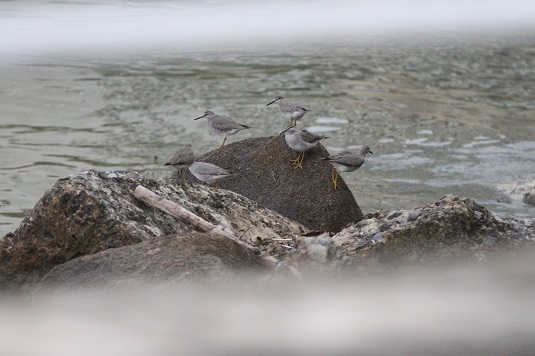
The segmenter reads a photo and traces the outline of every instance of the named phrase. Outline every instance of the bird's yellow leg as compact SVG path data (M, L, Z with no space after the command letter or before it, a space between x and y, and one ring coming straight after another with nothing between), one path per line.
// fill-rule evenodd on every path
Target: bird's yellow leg
M337 184L338 172L333 166L331 174L331 181L333 184L335 189L337 189Z
M331 171L331 182L334 183L334 170L335 172L334 166Z
M293 166L294 165L296 168L299 165L300 155L295 159L290 159L290 163L291 161Z
M302 164L304 159L305 153L306 152L301 152L300 156L299 155L298 160L299 158L300 157L300 160L298 161L297 168L298 166L301 170L302 168Z
M226 139L226 136L225 136L223 141L220 147L223 147L225 143Z

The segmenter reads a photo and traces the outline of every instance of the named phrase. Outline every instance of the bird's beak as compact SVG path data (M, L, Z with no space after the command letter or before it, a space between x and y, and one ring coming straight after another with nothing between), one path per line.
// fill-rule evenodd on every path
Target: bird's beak
M281 136L290 129L294 127L295 126L288 126L286 129L279 133L279 136Z
M368 153L373 154L373 151L372 153L369 149L368 152Z
M278 99L276 99L272 101L265 105L268 106L276 102Z
M196 120L206 117L205 116L207 115L205 114L200 117L193 119Z

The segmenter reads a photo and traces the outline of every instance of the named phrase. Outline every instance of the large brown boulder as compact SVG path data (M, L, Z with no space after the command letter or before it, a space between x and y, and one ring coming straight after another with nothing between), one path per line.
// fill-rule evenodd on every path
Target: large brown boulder
M351 192L340 176L338 189L334 189L330 180L332 165L318 158L330 155L321 144L306 152L302 169L294 168L289 161L299 155L287 146L283 137L275 136L246 139L230 144L201 156L197 160L211 163L230 170L236 174L221 180L219 184L223 188L233 191L258 202L262 205L304 225L311 230L338 232L348 225L362 218L363 215ZM190 174L188 179L194 181L194 177Z
M6 235L0 242L0 289L15 289L23 285L33 285L55 266L79 257L108 249L134 244L155 237L173 234L184 234L194 231L191 225L177 221L162 211L148 207L133 197L133 192L137 185L142 185L162 197L175 202L211 223L239 237L244 241L259 247L277 258L288 250L279 243L270 243L275 238L292 238L305 232L303 226L261 206L257 203L230 191L215 189L198 184L189 184L183 187L165 180L148 180L136 173L122 175L114 173L104 174L91 171L58 180L44 195L14 233Z

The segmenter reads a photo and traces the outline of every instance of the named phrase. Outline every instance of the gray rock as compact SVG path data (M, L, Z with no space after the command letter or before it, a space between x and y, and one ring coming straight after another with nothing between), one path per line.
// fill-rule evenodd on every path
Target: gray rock
M352 225L332 237L333 244L338 248L340 268L356 268L360 271L378 266L397 265L405 263L417 263L450 262L456 259L466 259L477 262L492 257L500 251L535 247L535 219L520 220L499 218L492 215L487 210L470 199L447 196L437 202L417 210L404 211L401 216L407 218L407 224L395 224L385 231L383 219L393 213L379 212L368 218L368 223L363 226ZM378 244L363 243L362 234L376 240L379 235L383 236L382 243Z
M282 265L296 267L301 271L305 273L310 272L315 273L319 272L326 273L333 273L337 263L337 250L330 237L325 234L320 236L308 237L302 237L298 239L298 243L295 249L283 260Z
M379 229L380 232L383 232L391 228L392 224L388 222L383 222L385 223L380 224Z
M273 256L278 257L287 253L287 249L271 242L274 238L298 236L304 232L304 227L244 197L229 191L193 184L186 187L177 186L174 182L146 180L136 173L115 176L108 178L106 174L90 172L58 180L43 196L17 230L0 241L0 289L15 289L23 285L33 285L55 266L71 260L77 257L96 253L110 248L131 245L151 238L174 234L184 234L194 231L192 226L178 221L161 211L146 206L134 198L133 191L137 185L141 185L165 198L177 203L211 223L233 233L244 241L257 246Z
M383 239L384 237L385 236L381 233L378 233L374 235L372 239L373 241L377 242Z
M414 211L410 212L409 217L408 215L407 220L408 222L415 221L422 213L422 211L418 210L416 211Z
M306 153L302 169L296 169L289 162L290 158L295 158L296 154L287 145L283 137L276 136L246 139L230 144L206 154L198 159L231 170L235 175L220 181L221 187L238 193L260 203L264 206L302 224L311 230L337 232L349 224L359 220L363 215L351 192L341 178L339 187L335 190L330 180L332 165L318 158L328 156L327 152L321 143ZM195 180L192 176L188 174L188 180Z
M391 220L396 218L402 215L403 212L401 211L396 211L394 212L387 217L387 220Z
M95 254L79 257L61 265L57 266L47 273L39 283L37 288L59 288L72 290L76 288L118 288L145 287L149 284L172 285L187 282L218 281L227 281L235 279L245 273L256 273L260 275L267 272L266 268L253 256L246 251L237 243L225 238L201 233L191 233L183 236L170 235L151 239L129 246L106 250Z
M533 206L535 206L535 194L531 193L525 193L523 197L523 202L526 204Z

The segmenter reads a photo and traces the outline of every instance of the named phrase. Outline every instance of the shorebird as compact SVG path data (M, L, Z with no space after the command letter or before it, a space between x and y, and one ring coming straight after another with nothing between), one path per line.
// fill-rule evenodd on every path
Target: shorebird
M250 128L249 126L237 123L228 117L219 115L217 115L211 111L206 111L204 115L193 120L197 120L202 118L206 118L208 120L206 122L209 129L216 134L225 137L220 147L222 147L225 143L227 136L232 135L244 129Z
M206 182L210 182L232 175L232 173L228 171L213 164L208 163L204 162L199 162L195 161L189 166L189 170L195 177L201 181Z
M178 149L164 166L171 166L176 169L178 173L176 178L180 175L184 184L185 180L185 169L189 167L195 160L195 156L193 152L191 144L188 143L183 145L180 149Z
M337 188L337 179L340 172L351 172L357 170L364 162L365 155L368 153L373 154L368 146L364 145L360 145L355 152L347 151L343 151L335 154L328 157L323 157L320 159L326 160L333 165L331 177L331 180L335 188Z
M276 96L274 100L267 104L266 107L274 103L278 105L280 113L284 119L290 119L290 126L296 126L298 120L304 116L306 112L311 110L306 109L300 104L294 101L286 99L281 96Z
M285 130L281 132L281 135L284 134L287 145L294 151L300 152L296 159L290 160L295 167L302 169L302 164L305 156L305 152L314 147L318 144L320 140L328 138L327 136L317 135L310 132L306 130L299 130L293 126L288 126Z

